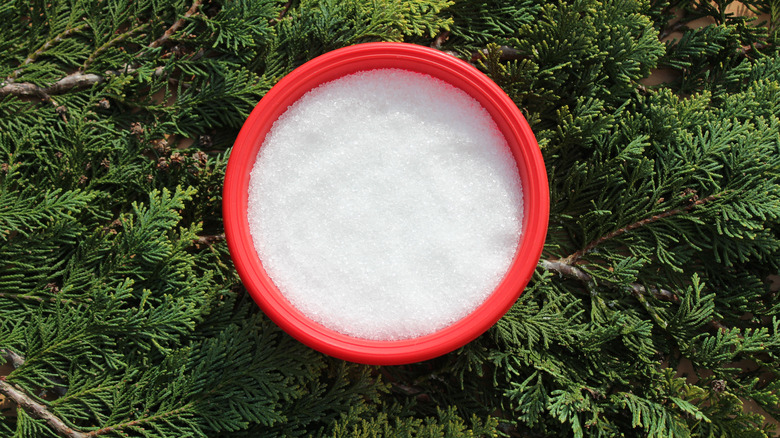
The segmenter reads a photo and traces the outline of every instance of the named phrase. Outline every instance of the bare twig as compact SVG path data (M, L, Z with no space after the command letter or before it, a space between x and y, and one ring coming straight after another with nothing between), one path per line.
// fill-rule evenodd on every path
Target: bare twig
M26 96L37 96L44 100L50 100L49 94L47 91L48 88L41 87L31 83L8 83L0 88L0 97L3 97L7 95Z
M687 22L677 21L677 22L663 29L660 33L658 38L662 41L667 37L673 33L679 31L684 30L687 26L686 27Z
M130 66L125 66L119 70L111 70L105 71L103 75L91 74L76 72L68 75L51 85L44 87L29 83L10 83L0 87L0 98L8 95L23 96L36 96L46 101L52 101L52 95L62 94L68 91L84 89L96 84L101 83L111 76L117 76L121 74L132 74L137 70ZM158 76L162 74L163 67L159 67L155 70L154 75Z
M64 423L64 421L50 412L46 406L40 403L27 394L19 387L8 382L0 378L0 394L1 394L23 409L31 416L35 418L44 420L53 429L61 435L70 438L87 438L89 435L73 429Z
M540 260L539 266L546 270L556 272L566 277L576 279L585 283L589 283L593 280L591 276L581 269L571 265L558 261Z
M11 350L7 349L0 349L0 355L6 362L11 364L14 368L18 368L24 364L25 358Z
M158 47L167 41L185 22L188 18L198 13L198 8L202 5L202 0L194 0L191 6L180 19L177 20L172 26L167 29L161 37L151 43L148 47L150 48L154 48Z
M289 10L292 4L292 0L288 0L281 11L280 12L277 18L273 19L269 22L273 25L282 20Z
M588 284L592 283L594 280L592 276L579 267L560 261L541 260L538 265L546 270L556 272L566 277L575 279ZM679 302L679 297L671 291L664 289L652 287L647 288L641 284L635 283L631 283L627 287L632 293L644 295L648 294L660 300L674 302ZM620 287L625 286L613 283L609 285Z
M607 241L617 237L627 232L647 225L658 221L665 218L689 211L696 207L716 199L721 195L713 195L695 201L683 208L666 211L642 220L633 223L609 233L591 242L581 249L560 260L565 264L572 265L584 255L599 245Z
M211 245L212 243L221 241L225 240L225 235L223 232L222 234L205 236L200 236L192 242L198 245Z
M523 57L520 51L511 47L507 46L499 46L500 54L500 60L505 61L517 60ZM486 57L488 53L488 49L484 49L473 53L471 58L469 62L473 63L477 61Z

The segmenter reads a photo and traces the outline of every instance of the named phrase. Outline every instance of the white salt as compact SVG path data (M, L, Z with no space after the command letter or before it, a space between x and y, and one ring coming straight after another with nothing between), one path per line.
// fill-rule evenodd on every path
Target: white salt
M397 69L382 69L356 73L322 85L302 97L277 120L261 148L250 179L248 217L254 245L268 275L291 304L314 321L352 337L376 340L395 340L420 337L450 325L476 309L499 284L516 254L522 220L522 194L516 165L506 142L486 110L466 93L430 76Z

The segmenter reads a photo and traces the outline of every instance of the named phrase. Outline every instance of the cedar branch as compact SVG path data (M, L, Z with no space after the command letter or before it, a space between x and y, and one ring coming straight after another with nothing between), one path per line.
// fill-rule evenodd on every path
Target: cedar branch
M689 211L696 207L716 199L719 195L713 195L695 201L683 208L675 209L663 212L645 219L643 219L609 233L591 242L582 249L559 260L564 264L571 265L575 263L584 255L606 241L613 239L627 232L653 223L665 218Z
M638 283L632 283L626 286L610 283L609 285L615 287L624 287L642 302L649 311L651 311L644 297L648 294L659 300L677 303L681 302L679 297L671 291L665 289L652 287L648 288ZM593 277L580 268L565 263L561 261L540 260L539 265L542 268L549 271L556 272L566 277L578 280L588 284L592 284ZM724 331L729 329L723 323L715 319L708 321L707 325L712 328L717 330ZM664 326L666 322L657 319L658 315L654 315L660 325Z
M74 33L75 33L90 26L87 22L69 29L67 29L44 43L41 47L31 54L21 63L20 67L23 67L32 63L33 62L48 49ZM7 81L11 82L21 73L22 69L20 68L13 72Z
M110 432L151 422L151 421L164 419L168 417L176 415L191 407L190 403L185 405L171 411L161 414L136 420L133 420L128 422L102 428L80 435L80 438L87 438L99 436Z
M277 18L271 20L271 25L275 24L283 19L288 12L292 4L292 0L288 0L282 9L277 17Z
M89 65L91 65L94 60L113 45L124 40L128 38L132 35L145 29L150 23L145 23L140 26L131 29L113 38L102 45L93 52L83 64L80 70L83 71L87 69Z
M538 265L546 270L556 272L566 277L575 279L588 284L593 282L593 277L582 269L576 266L560 261L541 260ZM645 295L649 294L660 300L674 302L679 302L679 297L671 291L665 289L652 287L648 288L638 283L632 283L626 286L632 293L637 294ZM613 286L622 286L617 284L609 284Z
M64 304L75 304L88 303L92 302L92 298L87 298L82 301L78 301L65 298L60 298L56 297L46 298L38 296L33 295L29 295L23 292L21 293L12 293L0 292L0 298L7 298L21 300L34 301L40 303L49 302L54 303L58 302Z
M181 18L176 21L171 27L167 29L161 37L151 43L148 47L150 48L154 48L158 47L167 41L185 22L188 18L198 13L198 8L202 5L202 0L195 0L190 7Z
M64 421L55 415L44 405L34 399L17 386L10 383L0 378L0 394L1 394L23 409L31 416L35 418L44 420L53 429L61 435L70 438L86 438L90 435L85 434L70 427L64 423Z

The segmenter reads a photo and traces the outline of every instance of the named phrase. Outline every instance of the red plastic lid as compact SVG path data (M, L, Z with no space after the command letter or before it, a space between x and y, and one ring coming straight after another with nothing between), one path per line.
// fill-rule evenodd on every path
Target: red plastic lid
M490 328L512 306L527 284L536 267L545 241L549 211L549 198L547 176L538 144L528 124L517 107L501 88L470 64L442 52L421 46L403 43L366 43L336 50L311 60L286 76L266 94L252 112L238 135L227 166L223 202L223 215L228 246L237 271L251 296L268 316L290 335L314 349L341 359L368 364L387 365L417 362L440 356L468 343ZM489 113L506 139L516 160L524 197L523 233L520 239L517 255L501 283L483 304L461 320L437 332L416 338L396 341L379 341L354 338L331 330L311 320L290 304L267 275L255 250L247 218L248 191L250 174L265 137L278 117L307 92L321 84L355 72L383 68L397 68L430 75L461 89L479 102Z

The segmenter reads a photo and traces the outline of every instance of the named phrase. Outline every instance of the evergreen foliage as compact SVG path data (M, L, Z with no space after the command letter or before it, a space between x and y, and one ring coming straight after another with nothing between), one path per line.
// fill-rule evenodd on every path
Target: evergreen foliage
M778 434L771 421L780 419L780 301L766 279L780 269L780 59L777 50L780 8L774 0L743 0L747 8L770 18L756 21L730 12L735 1L645 0L496 1L492 0L165 0L9 0L0 4L0 319L0 355L1 437L33 437L484 436L766 437ZM414 42L445 50L477 65L497 82L525 113L540 143L550 179L551 215L546 247L533 280L514 307L489 332L455 352L417 365L372 368L332 359L306 348L273 325L247 296L232 267L222 233L221 188L230 147L249 111L280 78L310 58L346 45L377 40ZM674 79L651 87L645 79L658 68L671 73Z

